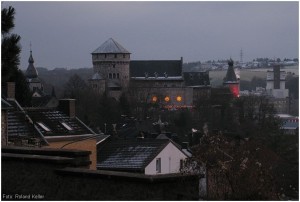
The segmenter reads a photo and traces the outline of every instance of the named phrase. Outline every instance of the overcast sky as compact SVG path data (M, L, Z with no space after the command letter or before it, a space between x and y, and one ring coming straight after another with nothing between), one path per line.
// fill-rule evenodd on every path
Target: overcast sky
M235 60L240 60L240 50L243 49L244 61L248 61L258 57L281 58L296 58L299 54L299 9L298 2L3 2L1 7L13 6L16 10L14 33L19 34L22 38L21 69L27 69L29 53L31 43L36 67L46 67L50 69L57 67L77 68L86 67L92 67L91 53L109 38L113 38L132 53L131 58L135 60L158 60L169 59L176 60L183 56L183 62L201 61L233 58Z

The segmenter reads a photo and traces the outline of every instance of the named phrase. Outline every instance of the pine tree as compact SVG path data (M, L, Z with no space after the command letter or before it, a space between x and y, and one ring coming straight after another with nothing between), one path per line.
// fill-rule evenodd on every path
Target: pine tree
M19 35L11 33L11 32L15 25L14 22L15 9L10 6L7 8L3 8L1 14L2 19L1 20L1 24L2 28L1 32L2 36L2 42L1 46L2 50L1 57L1 66L2 80L1 84L2 90L5 96L6 90L6 82L15 82L16 86L16 98L19 103L24 106L30 106L31 99L31 95L29 87L27 83L26 78L23 73L18 67L20 64L20 54L21 50L20 43L21 38Z

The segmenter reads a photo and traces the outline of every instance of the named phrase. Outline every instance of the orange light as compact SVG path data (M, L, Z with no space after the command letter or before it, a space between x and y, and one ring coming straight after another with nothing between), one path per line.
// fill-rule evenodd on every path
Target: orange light
M180 102L182 101L182 97L181 96L177 96L176 99L179 103Z
M153 96L152 99L153 102L156 102L157 101L157 97L155 96Z
M167 96L163 99L167 102L171 101L170 100L170 97Z

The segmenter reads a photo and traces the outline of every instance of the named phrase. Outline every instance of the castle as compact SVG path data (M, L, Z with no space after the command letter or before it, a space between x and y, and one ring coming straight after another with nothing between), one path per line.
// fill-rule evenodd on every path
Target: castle
M124 93L135 98L137 101L147 103L156 103L166 108L186 108L193 107L196 101L201 97L209 97L211 88L208 72L182 72L183 61L182 58L179 60L130 60L131 53L112 38L110 38L100 46L96 50L92 52L92 58L94 74L89 81L90 86L97 92L101 94L106 92L108 96L118 99Z

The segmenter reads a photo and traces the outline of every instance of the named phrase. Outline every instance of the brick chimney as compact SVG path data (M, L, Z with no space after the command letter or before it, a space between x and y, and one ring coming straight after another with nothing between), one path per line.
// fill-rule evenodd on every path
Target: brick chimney
M7 98L15 99L15 82L7 82Z
M71 118L75 118L76 114L75 107L75 101L77 100L73 99L60 99L59 102L58 109L66 114Z

